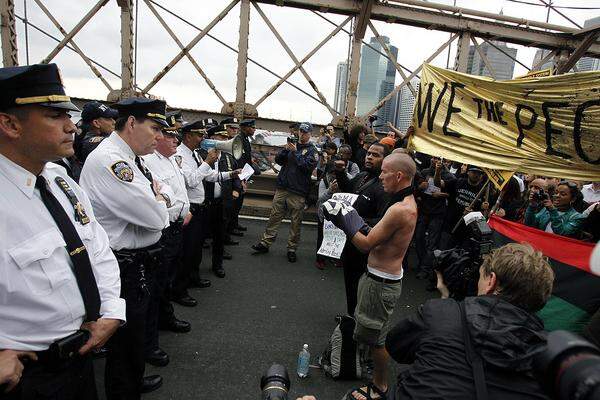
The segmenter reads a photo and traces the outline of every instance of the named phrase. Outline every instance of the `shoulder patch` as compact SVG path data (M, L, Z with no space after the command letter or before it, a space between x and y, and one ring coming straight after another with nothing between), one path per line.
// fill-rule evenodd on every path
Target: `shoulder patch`
M99 143L106 138L103 136L93 136L87 141L90 143Z
M126 182L132 182L134 177L134 173L132 167L125 161L121 160L114 163L110 166L110 169L115 176L119 179Z

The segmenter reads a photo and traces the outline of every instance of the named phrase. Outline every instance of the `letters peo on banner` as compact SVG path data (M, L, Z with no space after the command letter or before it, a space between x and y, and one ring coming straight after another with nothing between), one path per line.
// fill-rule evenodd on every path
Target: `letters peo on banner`
M502 81L455 72L425 64L421 78L420 89L415 103L413 119L415 134L411 136L410 146L420 152L495 170L520 172L579 180L600 181L600 72L577 73L538 78L526 78Z

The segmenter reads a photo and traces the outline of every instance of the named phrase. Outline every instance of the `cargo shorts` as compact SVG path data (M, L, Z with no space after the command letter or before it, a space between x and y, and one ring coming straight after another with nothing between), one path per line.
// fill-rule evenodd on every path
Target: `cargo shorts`
M402 291L402 280L395 282L380 282L369 276L365 272L359 280L357 296L358 296L358 302L355 313L356 326L354 332L354 338L357 342L377 347L383 347L389 328L389 320Z

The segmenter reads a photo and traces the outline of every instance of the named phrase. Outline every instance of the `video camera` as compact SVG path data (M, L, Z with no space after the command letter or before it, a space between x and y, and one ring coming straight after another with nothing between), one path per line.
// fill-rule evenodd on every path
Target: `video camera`
M262 376L260 385L262 393L261 398L263 400L288 400L288 393L290 386L290 381L288 373L284 365L277 364L272 364Z
M472 296L477 294L477 286L479 278L479 269L483 261L483 256L490 253L494 247L494 243L492 239L492 231L487 223L484 219L479 219L471 222L467 225L469 235L462 247L456 247L445 251L437 250L434 251L434 269L438 271L442 274L443 280L450 293L450 297L457 300L461 300L468 296Z
M572 333L565 331L554 331L548 334L547 348L534 358L534 370L539 382L548 394L555 400L589 400L600 399L600 350L592 344Z
M298 138L295 136L288 136L287 138L287 142L295 145L298 143Z

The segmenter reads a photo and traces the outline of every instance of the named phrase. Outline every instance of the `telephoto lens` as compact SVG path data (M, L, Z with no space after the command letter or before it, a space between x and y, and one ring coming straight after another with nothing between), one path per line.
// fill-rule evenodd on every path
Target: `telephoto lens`
M262 400L288 400L288 393L290 386L290 381L288 373L285 367L279 364L274 364L270 366L261 379Z
M600 350L585 340L572 333L565 331L554 331L548 334L548 347L534 359L534 369L539 380L543 387L553 400L595 400L600 399Z

